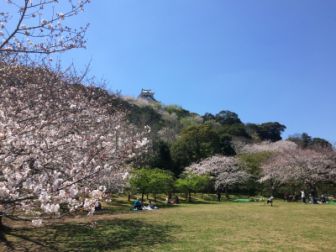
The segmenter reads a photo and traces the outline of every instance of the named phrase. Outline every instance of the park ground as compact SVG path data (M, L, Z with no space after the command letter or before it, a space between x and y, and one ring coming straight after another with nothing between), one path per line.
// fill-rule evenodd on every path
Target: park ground
M91 217L81 216L74 216L48 224L41 228L32 228L30 223L7 223L13 227L5 232L6 241L0 245L0 251L158 251L336 251L336 205L314 205L298 203L288 203L280 200L276 200L273 207L267 205L263 202L250 202L246 203L226 202L218 203L214 201L199 200L195 203L188 204L184 203L175 206L165 207L152 211L129 211L129 204L122 198L114 198L111 203L104 205L104 210Z

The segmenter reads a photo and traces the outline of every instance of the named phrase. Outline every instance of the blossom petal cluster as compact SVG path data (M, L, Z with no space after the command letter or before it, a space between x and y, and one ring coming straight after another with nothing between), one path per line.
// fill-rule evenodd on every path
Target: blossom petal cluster
M33 0L11 0L1 4L0 19L0 53L6 53L11 55L16 54L47 54L64 51L75 48L84 48L86 42L84 38L88 25L77 28L71 27L66 20L71 17L75 16L84 10L84 8L91 0Z
M293 151L287 151L273 155L267 162L262 165L263 175L260 181L265 181L270 180L281 184L292 183L290 184L306 185L312 187L316 186L319 183L327 183L336 181L336 155L334 151L320 152L309 149L297 149Z
M281 141L271 142L265 141L265 142L250 144L244 146L241 151L243 153L249 153L268 152L281 152L295 150L298 148L297 144L291 141L285 140L279 140Z
M83 207L90 212L94 212L94 203L102 198L106 188L101 186L103 177L110 176L124 171L125 164L131 162L133 158L145 148L148 141L144 134L148 131L139 129L128 123L125 111L120 107L116 106L115 98L102 89L94 87L88 87L78 84L74 85L68 77L44 68L33 68L0 64L0 205L8 213L17 208L21 209L28 213L39 209L40 213L58 215L64 205L70 212Z
M249 179L250 175L245 171L241 167L236 157L232 157L217 155L208 158L203 160L198 163L195 163L186 168L187 172L193 173L201 175L205 174L209 174L215 178L215 190L221 190L226 187L245 182Z

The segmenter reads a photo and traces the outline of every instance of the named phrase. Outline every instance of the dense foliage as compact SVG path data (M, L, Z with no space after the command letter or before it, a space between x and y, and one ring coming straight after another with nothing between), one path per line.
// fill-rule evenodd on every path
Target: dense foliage
M144 194L148 194L151 193L155 195L159 193L169 193L173 190L174 180L173 176L170 172L159 169L152 169L140 168L142 169L137 169L132 172L130 178L129 182L131 187L132 192L142 194L142 202L144 199Z
M306 133L302 133L301 135L294 135L289 137L288 140L293 142L295 143L303 149L309 149L322 150L320 149L327 150L332 150L332 144L327 141L327 140L320 138L314 138L310 136Z
M201 192L207 189L209 185L210 181L210 177L207 175L198 175L190 173L189 173L178 179L176 181L175 185L177 192L182 192L186 194L186 198L188 198L188 201L191 202L191 193L194 192Z
M177 139L172 146L171 151L173 159L175 163L179 170L177 171L182 171L184 167L185 167L191 163L199 161L205 158L219 153L224 154L231 155L236 154L230 142L230 139L219 135L210 124L204 124L199 126L192 126L183 130Z

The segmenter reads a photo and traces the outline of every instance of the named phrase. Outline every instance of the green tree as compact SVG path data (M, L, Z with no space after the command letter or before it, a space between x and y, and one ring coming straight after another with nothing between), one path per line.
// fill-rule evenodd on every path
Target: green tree
M173 189L175 180L174 179L173 175L171 172L159 169L152 169L151 172L151 176L149 184L149 188L150 192L154 194L154 199L156 202L156 194L163 193L169 194Z
M234 137L238 137L242 138L251 139L251 137L248 133L244 124L240 124L236 123L236 124L227 125L223 125L217 129L220 135L225 135Z
M306 133L302 133L301 135L297 134L289 137L288 140L294 142L303 149L310 148L308 149L313 149L318 151L320 150L325 151L327 150L328 151L332 150L332 144L326 140L322 138L313 138Z
M190 201L191 203L191 192L200 192L208 188L210 181L211 181L209 176L207 175L203 175L187 174L185 177L177 179L175 185L177 191L180 192L185 193L189 203Z
M143 202L145 194L153 193L156 200L156 194L161 193L169 193L173 188L174 182L174 178L172 174L168 171L163 170L159 169L154 169L142 168L133 171L130 178L130 182L131 190L136 193L141 193Z
M268 160L272 155L272 153L270 152L257 152L255 153L245 153L239 154L238 159L239 157L240 164L244 169L247 172L251 175L249 179L246 184L246 188L249 194L254 194L259 191L259 193L262 189L262 185L257 181L260 179L262 170L261 169L262 164Z
M233 112L226 110L222 110L224 111L221 111L215 115L215 120L221 124L223 125L227 124L231 125L232 124L240 124L242 123L237 114Z
M170 149L169 145L165 142L160 140L153 142L152 151L148 155L147 159L149 160L145 161L149 167L155 167L166 170L170 170L174 172L174 168L173 163L171 156Z
M215 116L213 114L209 113L205 113L202 117L205 122L207 121L214 120L215 120Z
M311 143L312 139L307 133L303 133L300 135L301 134L296 134L289 137L288 140L293 142L297 144L299 147L303 148L303 149L308 147Z
M332 144L328 141L322 138L313 138L311 142L310 148L311 147L312 149L319 150L332 150Z
M281 136L282 132L286 129L286 126L281 124L277 122L266 122L268 123L256 124L248 124L246 125L249 131L250 131L250 135L257 135L258 139L262 141L270 141L274 142L278 141L282 139Z
M205 124L197 126L192 126L188 128L182 130L182 131L178 138L173 144L171 148L171 154L176 167L177 174L181 172L183 168L187 166L191 163L200 161L200 160L218 153L232 155L234 152L230 139L226 138L221 138L212 125Z
M225 134L221 134L223 135L219 135L220 147L220 153L224 154L228 156L231 156L236 155L235 149L233 148L232 141L232 137Z
M141 193L142 197L142 202L144 199L144 194L146 194L150 193L150 176L151 174L150 169L142 168L133 171L130 177L130 181L129 181L131 189L132 192L137 193Z

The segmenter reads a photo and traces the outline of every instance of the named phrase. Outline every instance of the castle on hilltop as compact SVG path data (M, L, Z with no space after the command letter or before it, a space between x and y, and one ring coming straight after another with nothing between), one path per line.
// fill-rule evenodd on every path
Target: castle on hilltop
M144 99L150 102L157 102L157 101L154 97L154 92L152 90L148 89L142 89L140 95L139 94L138 98Z

